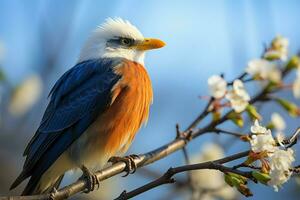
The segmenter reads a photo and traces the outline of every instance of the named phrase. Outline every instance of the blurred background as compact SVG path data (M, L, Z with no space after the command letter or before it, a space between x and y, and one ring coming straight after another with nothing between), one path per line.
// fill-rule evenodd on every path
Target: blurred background
M147 126L141 129L129 151L138 154L152 150L172 140L175 136L175 124L179 123L183 129L198 115L206 102L198 96L208 95L207 82L208 77L214 74L225 73L225 79L230 80L241 73L249 60L260 56L266 44L279 34L290 39L290 53L295 55L300 49L300 1L294 0L282 1L278 0L204 1L191 1L159 0L147 1L129 0L125 1L63 0L0 0L0 7L0 106L0 195L18 194L22 188L12 191L8 191L9 186L21 170L24 159L22 153L29 140L35 132L48 101L47 96L55 81L68 69L76 63L81 47L91 32L108 17L121 17L130 21L139 28L145 36L160 38L168 44L165 48L147 54L145 63L152 80L154 91L154 101ZM220 174L207 171L195 174L200 193L192 196L185 183L186 174L175 176L180 184L165 185L138 196L134 199L245 199L229 188L216 192L207 190L205 186L220 188L223 183ZM74 198L114 199L124 190L131 190L157 177L170 167L184 164L182 152L177 152L162 160L137 171L134 175L124 178L117 176L102 184L99 191L88 195L78 195ZM187 147L194 162L217 158L248 149L247 145L233 142L231 136L217 136L209 134L196 139ZM255 195L251 199L269 199L278 200L284 198L293 200L299 199L300 187L293 178L277 193L270 187L259 185L249 185ZM280 108L270 105L260 108L266 124L274 111L280 113L288 121L285 132L291 134L299 124L299 119L290 119ZM64 179L63 185L76 180L75 175L71 174ZM288 99L293 99L291 92L285 92L280 95ZM227 122L224 127L234 130L235 126ZM243 129L236 130L246 132L250 129L248 125ZM296 144L296 155L300 148Z

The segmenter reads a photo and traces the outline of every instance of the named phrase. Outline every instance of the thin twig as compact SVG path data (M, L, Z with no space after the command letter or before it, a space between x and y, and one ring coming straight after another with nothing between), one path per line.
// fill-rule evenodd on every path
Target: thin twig
M187 150L186 146L185 145L182 149L183 157L184 155L185 164L190 164L190 160ZM194 188L192 184L192 177L190 172L187 172L187 184L193 193L194 189ZM177 122L176 127L176 138L178 138L182 137L182 131L181 133L179 125Z
M255 170L260 169L262 168L260 167L259 167L252 165L248 165L244 163L243 163L236 165L232 167L233 169L244 168L257 169Z
M248 156L249 152L250 151L246 151L237 154L213 161L210 161L202 163L196 164L186 165L174 168L169 168L166 173L157 179L149 183L134 190L129 192L123 191L119 197L115 199L118 200L126 200L145 192L161 185L175 182L174 175L180 173L193 170L206 169L213 169L218 170L225 173L230 172L235 173L248 178L251 180L255 181L256 180L252 178L251 172L247 172L234 169L222 165L222 164L235 160Z
M220 129L216 128L210 131L217 133L218 134L220 134L221 133L231 135L237 137L241 137L246 135L247 134L242 134L237 132Z
M140 170L136 172L138 173L136 174L140 174L139 175L151 180L155 179L161 176L161 173L155 170L151 169L148 168L150 167L143 167L145 168L140 168ZM181 179L177 179L176 182L174 189L183 188L183 187L186 188L187 184L187 180L183 178Z
M246 74L248 73L244 72L235 79L230 82L227 83L227 85L233 85L234 81L238 79L244 82L244 78L248 75Z

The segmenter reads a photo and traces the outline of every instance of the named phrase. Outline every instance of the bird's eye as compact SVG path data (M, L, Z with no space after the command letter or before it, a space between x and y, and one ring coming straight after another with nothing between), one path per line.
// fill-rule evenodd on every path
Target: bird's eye
M128 46L132 45L133 41L131 39L127 38L121 38L120 41L121 44L127 46Z

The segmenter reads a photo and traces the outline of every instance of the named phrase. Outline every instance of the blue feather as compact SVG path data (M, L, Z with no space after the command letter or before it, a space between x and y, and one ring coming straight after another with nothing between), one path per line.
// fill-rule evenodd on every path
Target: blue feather
M50 93L51 98L40 125L35 135L26 148L24 153L27 157L21 174L13 185L15 186L31 175L31 180L27 190L30 190L32 184L37 182L39 178L72 143L91 125L98 115L102 113L110 104L111 98L111 90L121 77L114 73L114 67L122 63L122 59L106 59L90 60L79 63L64 74L55 84Z

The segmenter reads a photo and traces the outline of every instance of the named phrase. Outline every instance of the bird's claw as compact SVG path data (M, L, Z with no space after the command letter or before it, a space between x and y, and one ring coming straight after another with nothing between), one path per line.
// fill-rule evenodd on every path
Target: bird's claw
M54 187L51 192L49 198L51 200L55 200L56 195L58 192L58 190Z
M100 182L95 174L88 169L87 167L83 166L82 165L81 169L83 173L82 178L84 178L85 179L87 183L87 187L86 191L83 192L88 193L94 190L95 190L96 185L98 190L100 186Z
M134 154L131 155L123 157L120 157L114 156L109 159L108 162L111 162L113 164L119 162L123 162L127 165L126 166L124 170L126 173L126 174L122 176L125 177L129 175L130 174L136 173L135 172L137 168L137 166L135 162L134 163L134 159L139 158L141 158L138 155Z

